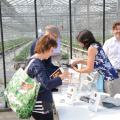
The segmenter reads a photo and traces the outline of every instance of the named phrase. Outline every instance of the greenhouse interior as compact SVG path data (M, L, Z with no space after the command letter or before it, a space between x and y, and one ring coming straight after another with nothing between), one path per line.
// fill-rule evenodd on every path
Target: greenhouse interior
M70 59L77 58L87 59L87 51L81 48L77 42L76 37L81 30L87 29L91 31L94 35L97 41L98 41L103 45L105 41L113 36L112 31L112 26L114 22L120 20L120 0L0 0L0 39L1 37L0 46L0 110L0 120L17 120L18 118L15 112L8 110L9 106L4 97L4 90L6 89L7 85L16 71L21 67L25 67L30 57L30 48L33 41L39 38L41 31L44 33L46 25L56 25L60 32L61 42L60 54L61 58L59 62L55 62L55 64L66 64ZM120 116L118 113L118 109L113 111L112 109L103 110L96 112L92 112L88 110L88 105L85 106L81 103L76 102L72 104L65 104L63 98L60 98L65 90L66 89L62 90L60 87L61 96L55 95L55 100L58 102L57 98L61 100L60 105L56 105L55 110L54 120L99 120L101 119L112 120L116 117L119 120ZM84 74L76 75L80 79L86 79L90 82L94 74L90 73L91 74ZM6 114L12 116L10 117L6 117L5 118ZM60 63L61 60L64 63ZM28 119L33 120L33 118ZM79 85L81 84L79 81Z

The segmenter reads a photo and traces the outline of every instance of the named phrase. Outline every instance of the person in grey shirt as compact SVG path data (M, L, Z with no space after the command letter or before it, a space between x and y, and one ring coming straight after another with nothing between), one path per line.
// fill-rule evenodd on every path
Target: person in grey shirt
M62 41L60 39L60 32L57 26L53 25L48 25L45 27L45 31L41 36L40 35L38 39L34 40L31 46L30 51L30 53L31 57L34 53L35 46L37 41L44 35L49 35L50 37L51 38L57 41L58 46L54 51L54 52L57 51L59 51L57 50L61 48L57 48L60 47L60 42L58 45L58 42ZM42 61L45 66L47 69L48 74L49 76L55 71L58 69L58 66L54 65L51 58L53 56L50 57L46 60L44 60ZM58 59L55 60L60 61Z

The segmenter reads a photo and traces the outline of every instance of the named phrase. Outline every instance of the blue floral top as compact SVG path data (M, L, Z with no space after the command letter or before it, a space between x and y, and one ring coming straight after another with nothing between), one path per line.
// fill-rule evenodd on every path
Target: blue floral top
M110 62L104 51L101 46L100 46L96 44L92 44L91 46L97 48L98 53L96 54L94 67L95 69L96 70L100 73L104 75L104 80L113 80L119 78L118 75L117 69L116 71Z

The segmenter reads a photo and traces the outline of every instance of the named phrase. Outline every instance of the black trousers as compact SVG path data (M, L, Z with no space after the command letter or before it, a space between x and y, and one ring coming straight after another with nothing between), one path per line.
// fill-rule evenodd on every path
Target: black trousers
M46 114L36 113L33 112L32 115L35 120L53 120L53 112L51 112Z

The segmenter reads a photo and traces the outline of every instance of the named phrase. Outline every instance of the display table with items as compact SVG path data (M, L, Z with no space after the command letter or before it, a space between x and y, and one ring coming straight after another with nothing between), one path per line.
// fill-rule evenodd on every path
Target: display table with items
M58 120L115 120L113 119L118 120L120 120L120 107L106 108L101 105L98 105L97 107L97 111L95 111L90 108L91 106L91 104L86 101L84 103L84 99L80 100L80 99L77 95L76 98L74 98L73 102L67 101L66 94L64 94L60 92L57 93L53 93L54 102L56 109L56 110L58 114ZM96 109L96 106L93 106L93 109Z
M94 79L94 77L90 75L89 80L88 78L88 74L80 74L69 68L68 71L70 72L72 76L71 80L69 80L69 83L63 83L63 85L57 89L59 89L59 91L58 92L54 92L53 95L54 102L57 114L58 114L58 120L115 120L120 120L120 94L116 96L116 98L115 99L110 97L109 94L106 94L102 92L97 92L96 87L94 86L97 86L91 82L95 82L97 78ZM92 74L95 76L96 73ZM77 67L81 67L80 65ZM114 104L111 104L112 103Z

